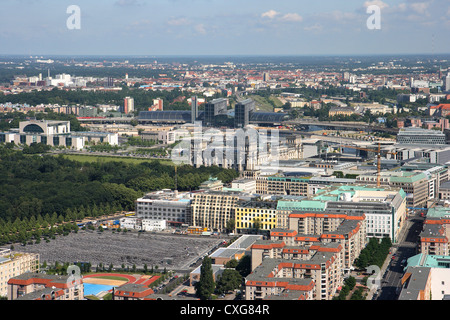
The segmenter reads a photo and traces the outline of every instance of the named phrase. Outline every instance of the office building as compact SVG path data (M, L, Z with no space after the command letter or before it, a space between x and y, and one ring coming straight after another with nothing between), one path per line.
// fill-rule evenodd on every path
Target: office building
M204 113L204 123L202 123L206 126L214 126L216 123L216 117L223 115L226 115L227 109L228 100L224 98L218 98L220 99L215 99L210 101L205 104Z
M422 162L433 164L438 164L443 165L450 161L450 145L446 144L429 145L413 144L395 144L393 145L389 145L382 147L382 151L390 152L386 154L386 159L393 159L401 161L405 161L409 160L418 159Z
M198 98L197 96L193 96L192 98L191 96L191 123L195 123L199 116L199 107Z
M114 79L112 77L108 77L106 80L106 84L105 82L106 87L110 87L108 88L114 87Z
M443 77L442 79L443 83L443 91L450 92L450 74L447 74L449 75Z
M246 99L246 100L236 103L235 108L235 113L234 124L236 128L243 128L249 125L252 113L255 112L255 102L251 99Z
M392 188L401 188L406 195L406 201L407 207L413 208L423 208L427 206L427 201L429 198L429 185L428 176L422 172L410 171L397 171L383 172L380 173L380 180L381 186L388 186ZM377 178L375 174L360 174L356 179L356 183L360 185L364 184L371 185L376 185Z
M366 231L367 237L375 237L381 239L388 236L392 242L396 242L406 219L406 194L401 188L372 188L365 186L353 185L355 186L331 186L324 189L320 190L314 195L302 200L279 200L277 206L277 210L289 210L296 214L304 213L317 214L315 213L331 214L364 215L366 222Z
M397 143L402 144L412 144L429 145L444 144L446 143L445 134L441 131L436 130L408 127L409 128L404 128L399 131L397 135Z
M236 179L232 181L231 185L231 189L244 192L247 193L256 193L256 180L252 179L245 179L241 178L243 179Z
M71 132L70 127L70 122L68 121L29 120L31 121L21 121L19 124L19 129L13 130L9 132L0 132L0 143L5 143L13 142L18 145L21 144L31 145L33 143L40 143L51 146L62 146L68 148L82 150L87 143L107 143L111 145L118 145L118 133L100 132L91 132L83 131Z
M136 200L136 217L142 219L144 225L151 224L151 222L149 221L144 222L144 220L165 221L169 224L179 224L186 223L190 215L190 209L191 197L190 193L177 193L179 192L164 189L164 190L149 193L142 197Z

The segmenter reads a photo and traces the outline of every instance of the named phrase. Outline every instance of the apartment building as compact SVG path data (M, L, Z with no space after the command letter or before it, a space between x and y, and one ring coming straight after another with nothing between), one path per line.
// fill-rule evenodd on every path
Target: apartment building
M84 287L82 278L74 280L72 276L68 275L52 275L34 272L27 272L12 278L8 282L8 300L82 300L84 296Z
M269 240L271 241L259 241L252 246L252 273L245 280L246 292L246 300L260 300L269 298L276 299L296 287L300 292L295 293L303 300L331 300L337 289L342 283L343 278L342 267L342 246L337 243L330 243L308 248L303 247L287 246L282 242ZM253 264L258 260L262 262L259 265ZM272 257L269 257L269 252L272 248Z
M405 272L401 280L402 288L398 298L398 300L432 300L431 291L431 269L427 267L409 267Z
M422 254L435 255L449 255L450 224L450 208L446 207L435 207L429 209L423 225L423 229L419 235L419 249Z
M450 271L450 257L447 255L430 255L421 253L411 257L407 260L407 264L404 275L402 279L402 289L398 300L447 300L450 294Z
M150 288L141 284L133 283L128 283L113 289L113 300L153 300L152 294L153 296L154 291Z
M12 251L9 249L4 249L0 251L0 296L6 297L8 294L8 280L12 278L20 275L27 272L37 272L39 269L39 254L24 253Z
M244 200L249 201L255 198L253 195L240 192L230 191L206 191L193 194L191 202L191 215L188 223L190 226L206 228L211 231L217 231L222 232L226 230L227 224L231 219L235 219L235 209L239 200Z
M239 233L243 233L252 229L256 229L268 232L272 229L277 227L277 220L278 213L276 209L277 205L276 201L239 201L235 208L235 221L236 229Z
M298 213L294 212L289 216L290 226L290 230L295 230L295 235L291 238L290 242L299 245L308 245L312 246L333 243L338 243L342 246L343 269L349 271L352 267L353 263L367 243L366 227L365 214L357 215L335 214L326 212L324 213ZM279 239L279 233L271 233L271 239ZM309 239L312 235L313 241Z

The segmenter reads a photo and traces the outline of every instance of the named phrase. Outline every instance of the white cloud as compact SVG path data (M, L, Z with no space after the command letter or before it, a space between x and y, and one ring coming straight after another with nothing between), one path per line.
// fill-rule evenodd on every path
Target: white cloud
M122 6L138 6L143 4L140 1L136 0L117 0L115 3L115 5Z
M381 8L379 9L384 9L390 6L384 2L380 0L369 0L371 1L367 1L364 3L364 7L368 7L372 5L376 5L377 6Z
M416 13L423 14L425 10L429 7L430 3L426 2L420 2L416 3L413 3L412 2L411 7Z
M203 24L197 24L194 28L197 32L204 35L205 33L206 35L206 30Z
M289 14L285 14L281 19L281 20L291 22L299 22L303 20L303 18L299 15L296 13L287 13Z
M187 18L181 17L183 18L174 18L168 21L167 23L172 26L178 26L187 25L189 24L189 20Z
M319 32L323 30L323 26L319 24L316 23L316 24L310 26L304 27L305 32L306 31L313 32Z
M276 17L275 16L279 15L279 12L277 12L274 10L270 10L264 13L260 16L264 18L265 17L272 19Z

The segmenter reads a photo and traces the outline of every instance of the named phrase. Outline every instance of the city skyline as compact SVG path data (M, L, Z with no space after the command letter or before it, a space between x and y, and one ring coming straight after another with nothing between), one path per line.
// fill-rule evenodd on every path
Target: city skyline
M65 1L39 1L29 0L13 1L7 0L2 3L4 9L0 15L0 40L3 44L0 54L47 55L353 55L406 54L437 54L450 52L450 46L443 35L450 30L450 4L444 0L426 0L420 1L406 0L401 2L385 0L364 1L358 0L336 2L328 0L312 4L308 2L287 0L277 3L266 1L247 1L243 3L235 1L180 0L137 0L97 1L93 4L83 0L76 3ZM380 10L380 29L369 29L368 24L372 14L365 10L371 5L376 5ZM71 29L67 26L73 17L74 11L68 10L74 5L79 7L78 27Z

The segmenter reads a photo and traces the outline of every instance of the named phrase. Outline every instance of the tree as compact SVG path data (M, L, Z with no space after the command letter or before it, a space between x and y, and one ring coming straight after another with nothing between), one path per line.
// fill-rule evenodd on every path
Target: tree
M232 259L228 261L225 265L226 268L231 268L235 269L237 267L238 263L239 262L235 259Z
M350 276L351 277L346 278L344 282L352 291L356 284L356 279L354 277Z
M217 292L221 293L225 293L237 289L241 286L242 281L242 277L239 273L239 272L233 269L225 269L221 276L220 277L217 283Z
M233 232L235 228L235 220L233 219L229 219L231 220L228 220L226 224L226 228L227 232Z
M236 270L240 273L242 277L245 277L251 273L251 259L249 255L245 255L238 261L238 265L236 266Z
M195 284L196 294L201 300L209 300L215 288L215 284L213 276L212 265L212 261L210 257L205 257L202 262L200 274L200 280Z

